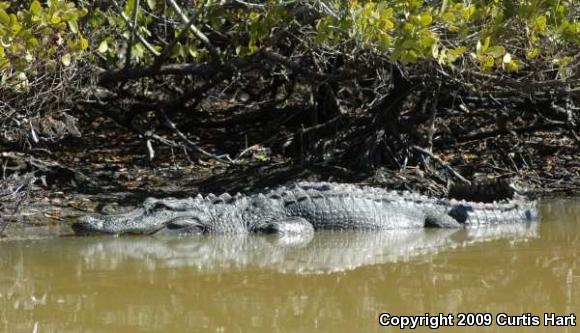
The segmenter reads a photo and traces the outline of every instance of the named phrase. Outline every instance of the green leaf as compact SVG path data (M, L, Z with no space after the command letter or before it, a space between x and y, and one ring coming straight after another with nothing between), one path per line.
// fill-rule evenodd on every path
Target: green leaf
M432 16L428 13L422 13L424 14L420 15L419 20L421 25L426 26L430 25L432 21Z
M22 29L22 25L20 24L16 15L15 14L11 14L9 15L10 19L10 30L15 34L19 33Z
M441 18L442 18L443 22L447 24L450 24L454 23L456 19L453 13L449 12L447 12L443 14Z
M5 25L9 25L10 23L10 16L2 9L0 9L0 23Z
M49 61L48 59L45 65L47 70L48 70L52 71L57 69L57 61L50 59Z
M494 58L490 56L486 56L484 59L483 64L482 63L484 70L489 70L494 67L495 62Z
M542 32L546 29L546 25L547 21L546 16L542 15L540 16L538 16L534 21L533 26L535 30Z
M195 59L197 59L199 55L199 53L195 47L193 46L189 46L188 49L189 54Z
M76 20L70 20L68 21L67 22L68 26L72 33L77 34L78 32L78 22L77 24Z
M483 51L486 51L488 48L489 47L491 38L489 36L485 38L483 46L482 45Z
M411 63L415 63L416 62L418 58L418 54L414 51L412 50L408 50L410 51L404 51L402 55L400 60L405 64Z
M404 41L401 46L404 49L412 49L416 48L418 42L412 39L408 39Z
M530 59L528 60L534 59L538 57L540 53L540 50L538 48L534 48L526 52L526 59Z
M465 21L469 21L472 18L476 11L476 8L474 4L470 5L466 8L465 9L462 15L462 16Z
M50 23L54 25L58 25L61 21L61 17L57 15L56 14L56 13L51 17L50 22Z
M127 0L124 11L127 16L132 17L132 14L136 4L136 0Z
M138 43L134 45L132 49L132 59L135 60L139 61L143 57L145 53L145 49L141 43Z
M156 0L147 0L147 3L149 7L151 10L155 10L156 6Z
M465 47L457 47L459 48L455 48L448 51L447 56L447 61L448 63L452 63L456 61L460 56L464 54L467 50Z
M30 11L34 16L38 16L40 15L42 11L42 7L39 1L35 0L31 3L30 7Z
M508 71L514 72L517 71L522 68L524 64L520 61L516 59L512 59L510 62L505 64L505 69Z
M35 37L31 37L27 39L26 40L26 46L28 49L32 49L38 47L39 43L39 42Z
M468 50L464 47L459 47L457 48L456 48L449 50L449 53L450 55L459 56L465 53Z
M88 48L89 44L88 40L81 36L79 40L79 43L81 50L86 50Z
M62 64L67 67L71 64L71 54L69 53L67 53L63 55L60 60L61 60Z
M108 50L109 49L108 44L106 40L104 40L99 44L98 51L100 53L106 53Z
M492 57L497 58L503 56L506 52L505 48L502 46L492 46L487 50L487 54L491 55Z

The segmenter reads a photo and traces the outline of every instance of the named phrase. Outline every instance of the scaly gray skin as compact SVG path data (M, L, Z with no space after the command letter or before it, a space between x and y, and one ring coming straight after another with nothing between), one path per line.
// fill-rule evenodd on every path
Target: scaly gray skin
M72 227L79 234L103 233L108 234L153 234L159 231L185 233L251 233L309 234L318 229L340 230L351 229L378 230L432 227L453 228L494 224L532 221L537 219L536 202L522 199L499 203L479 203L433 198L410 192L394 192L377 188L344 184L303 182L290 187L280 187L265 194L243 195L239 194L233 197L227 194L219 196L211 195L185 199L162 199L148 198L141 207L125 214L81 217Z

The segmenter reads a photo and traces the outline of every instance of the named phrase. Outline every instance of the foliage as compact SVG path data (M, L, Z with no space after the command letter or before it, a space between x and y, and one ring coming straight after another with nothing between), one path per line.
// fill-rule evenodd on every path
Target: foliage
M334 18L327 15L318 22L318 40L331 42L334 46L339 41L353 37L370 48L377 48L384 51L392 59L407 64L416 62L423 59L434 59L441 64L456 64L459 59L476 63L484 71L498 70L516 71L524 67L527 61L542 58L546 64L570 64L563 60L577 51L580 44L580 23L575 1L547 1L539 0L506 2L502 1L482 0L468 2L451 0L437 1L402 0L388 1L365 1L351 0L341 16Z
M515 71L522 69L526 64L541 59L547 64L555 64L562 67L561 74L566 74L565 68L580 44L580 21L574 1L534 0L508 2L491 0L476 0L467 2L455 0L433 1L408 0L376 1L351 0L347 1L329 1L323 6L329 10L317 9L317 18L313 26L318 44L328 44L337 47L349 45L352 40L361 47L379 51L393 60L406 64L413 64L421 60L434 60L443 65L455 64L463 60L477 65L484 71L502 70ZM125 47L131 31L128 24L136 4L135 0L124 1L123 11L113 6L93 7L83 27L79 28L79 20L87 14L87 9L80 9L68 0L52 0L45 9L38 0L32 0L29 7L13 12L8 1L0 1L0 69L4 82L12 81L24 86L28 73L54 69L57 59L66 66L83 55L90 43L82 34L81 29L91 36L91 47L105 57L112 64L119 64L126 54ZM195 17L194 25L237 37L218 48L223 58L252 54L264 47L269 47L275 32L296 23L292 7L283 0L269 0L252 6L221 6L219 2L195 1L193 7L184 9L186 15ZM137 31L158 51L163 50L163 42L176 37L184 23L167 1L149 0L140 4L137 14ZM201 61L207 57L208 51L191 30L173 48L170 59L178 62ZM137 41L132 45L131 56L136 63L152 63L154 57L141 42ZM308 25L302 31L308 43Z
M393 61L411 65L421 61L433 61L441 65L450 65L488 72L499 70L511 72L520 70L533 63L536 68L539 61L547 68L557 66L561 77L569 75L568 67L580 44L580 23L575 1L555 0L533 0L508 2L492 0L461 1L457 0L430 1L412 0L368 1L362 0L336 1L322 1L323 6L316 7L303 1L293 6L282 0L268 0L254 5L250 2L227 6L215 1L195 1L193 6L185 9L186 15L195 17L194 25L215 32L213 42L218 44L219 56L224 60L232 57L249 55L279 42L279 32L297 23L295 9L301 6L309 6L316 11L316 22L301 27L299 36L305 43L352 48L353 42L358 47L381 53ZM93 47L112 64L121 64L128 53L125 49L130 33L127 19L131 19L135 0L125 1L123 11L113 6L92 11L88 21ZM166 43L177 36L184 23L167 1L151 0L142 3L137 16L138 32L150 43L153 50L161 51ZM176 62L202 61L208 57L209 49L190 31L174 45L169 58ZM146 64L154 61L154 56L139 40L132 45L131 55L135 63ZM225 35L228 43L219 43Z
M311 125L315 129L327 130L320 122L335 120L346 110L362 110L372 124L359 131L349 129L327 141L348 140L346 132L369 145L392 144L391 151L403 151L404 144L422 140L422 133L413 133L402 119L401 107L411 108L415 118L406 119L416 127L435 116L427 116L428 110L437 110L439 102L451 111L457 108L455 96L473 97L500 95L532 100L540 95L544 104L547 93L541 91L545 82L551 83L552 104L573 103L569 88L580 75L577 64L580 47L580 11L575 0L321 0L315 1L261 0L198 0L126 0L90 1L50 0L45 8L36 0L18 6L0 0L0 63L1 89L25 98L10 107L19 115L18 126L28 126L33 139L42 127L28 118L45 113L46 105L64 110L75 102L67 89L99 91L98 97L83 94L79 102L86 103L89 97L102 103L101 112L141 135L149 138L163 126L172 128L184 142L192 131L201 140L203 133L196 124L228 124L227 116L245 115L242 120L257 119L253 137L245 131L240 141L272 142L261 108L271 110L278 117L277 130L286 123ZM57 96L71 99L66 106L41 99L25 114L19 109L30 99L32 79L61 72L75 73L78 85L60 84ZM296 109L321 113L295 121ZM376 129L375 137L361 139L366 128ZM51 82L71 80L71 76L53 77ZM147 148L153 157L151 140L147 138ZM556 111L561 122L567 117ZM410 86L421 87L411 94ZM99 73L95 79L89 78L90 73ZM191 132L178 132L183 126ZM389 122L389 130L380 130Z
M60 0L43 1L33 0L31 1L0 1L0 131L1 135L0 144L19 144L23 147L30 147L31 143L60 139L70 134L80 135L77 125L77 119L67 111L72 108L80 93L82 76L86 77L91 71L82 70L84 56L89 46L89 42L81 33L82 19L87 10L76 7L72 1Z
M79 58L88 47L88 42L81 34L79 28L79 19L86 14L86 10L76 8L74 4L68 1L60 0L50 1L48 7L42 7L38 0L32 0L28 8L15 11L11 10L10 3L6 1L0 1L0 59L0 69L1 85L5 88L11 88L17 90L27 90L29 86L29 77L53 72L61 65L70 66L74 60Z

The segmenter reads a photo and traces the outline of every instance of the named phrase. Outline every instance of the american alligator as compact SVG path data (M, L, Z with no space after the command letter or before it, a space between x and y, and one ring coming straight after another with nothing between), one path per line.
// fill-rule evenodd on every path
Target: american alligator
M227 193L219 196L212 195L183 199L165 199L147 198L141 207L127 213L116 215L86 216L79 218L72 226L77 234L103 233L108 234L153 234L161 231L183 233L250 233L308 234L320 229L338 230L351 229L373 230L380 229L401 229L431 227L450 228L531 221L537 219L536 201L521 198L495 203L479 203L429 197L415 193L389 191L379 188L347 184L302 182L289 187L280 187L265 193L231 196Z

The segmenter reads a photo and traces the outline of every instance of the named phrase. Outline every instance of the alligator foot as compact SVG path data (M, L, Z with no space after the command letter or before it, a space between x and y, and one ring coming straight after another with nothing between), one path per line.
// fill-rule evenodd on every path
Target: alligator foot
M441 213L431 213L426 215L425 220L425 227L446 228L458 228L462 226L462 224L456 220L456 219L449 215Z

